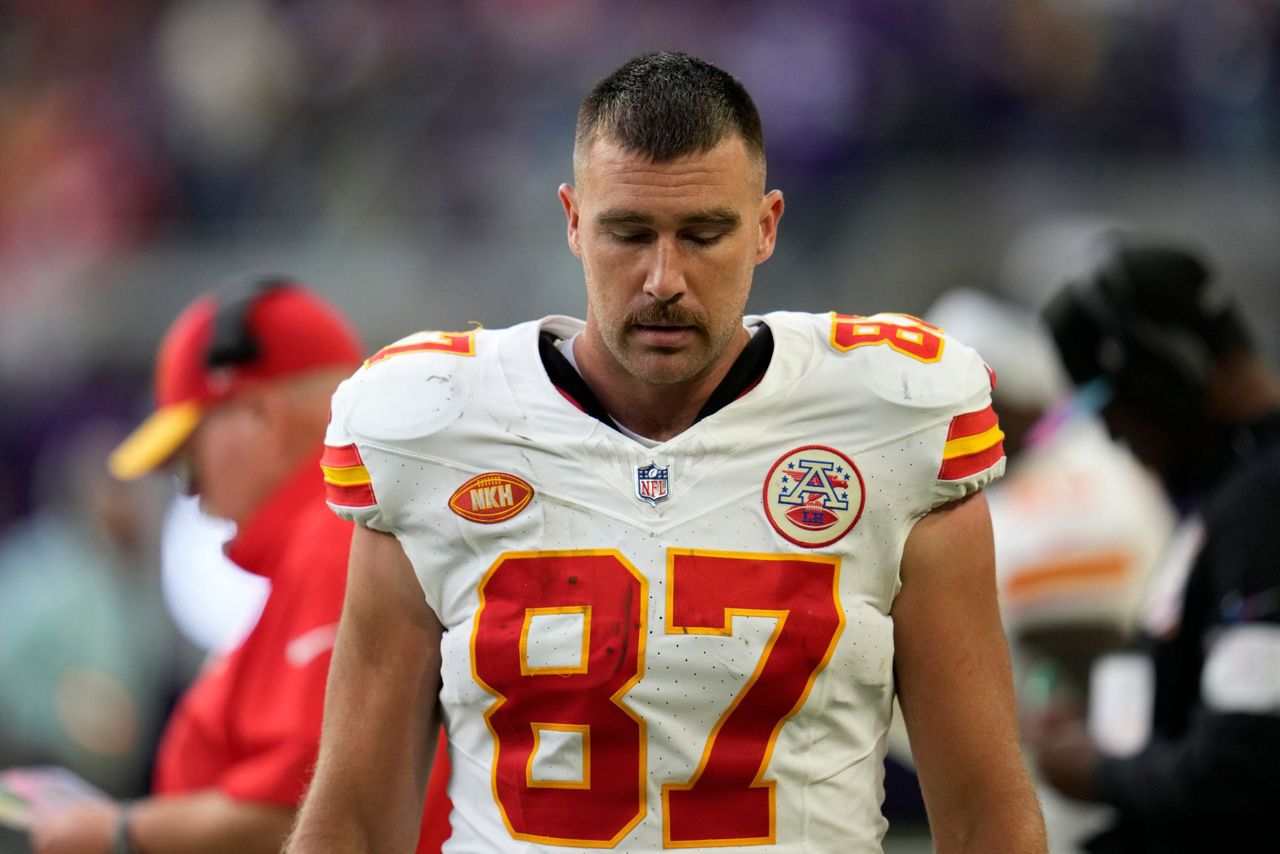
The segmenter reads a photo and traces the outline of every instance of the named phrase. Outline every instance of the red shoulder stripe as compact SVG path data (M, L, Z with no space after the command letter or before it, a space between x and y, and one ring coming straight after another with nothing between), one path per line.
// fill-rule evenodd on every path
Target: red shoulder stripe
M332 468L346 468L364 465L363 461L355 444L350 444L343 446L331 446L326 443L320 465Z
M977 474L993 466L1004 457L1003 442L999 441L985 449L974 453L943 460L937 479L944 480L960 480Z
M325 483L326 501L332 504L347 507L368 507L378 504L370 483L348 486L341 486Z
M375 505L377 501L368 473L356 445L334 446L325 444L320 466L324 474L326 500L335 505L349 507L365 507Z
M967 413L953 417L947 437L947 441L980 434L997 425L998 418L993 408L989 406L985 409L975 412Z

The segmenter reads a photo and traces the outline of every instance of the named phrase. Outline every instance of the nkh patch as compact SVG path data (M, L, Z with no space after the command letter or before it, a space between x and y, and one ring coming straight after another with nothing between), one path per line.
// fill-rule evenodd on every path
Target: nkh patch
M483 524L491 524L503 521L516 515L528 505L534 494L532 486L518 476L503 472L486 472L473 477L460 486L449 499L449 507L456 514L471 521Z
M652 462L647 465L636 468L636 497L653 505L669 498L669 467L661 467Z
M831 545L846 535L860 518L865 502L865 487L860 472L848 456L830 447L811 444L789 451L777 460L766 477L763 490L763 502L767 518L776 531L790 542L805 548L817 548Z

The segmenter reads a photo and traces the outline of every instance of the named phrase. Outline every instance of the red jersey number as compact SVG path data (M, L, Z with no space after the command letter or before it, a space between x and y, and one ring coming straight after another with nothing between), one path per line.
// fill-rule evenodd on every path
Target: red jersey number
M879 314L867 317L832 313L831 347L842 352L865 346L886 345L897 352L925 363L936 362L941 358L944 345L941 330L909 315L897 314Z
M648 582L620 553L611 550L515 553L502 556L483 578L472 640L473 676L496 699L485 715L494 740L493 788L503 820L514 838L553 844L613 848L646 814L646 724L621 699L643 675L648 601ZM773 617L776 625L750 678L713 727L697 768L690 778L662 784L662 817L665 848L775 843L775 781L764 778L781 727L802 707L816 679L832 655L845 620L838 596L839 560L828 557L672 550L668 551L666 634L732 635L735 616ZM574 614L583 632L580 660L565 667L534 666L528 660L528 631L535 616ZM577 780L539 781L532 772L541 734L551 730L575 733L581 745L582 771Z

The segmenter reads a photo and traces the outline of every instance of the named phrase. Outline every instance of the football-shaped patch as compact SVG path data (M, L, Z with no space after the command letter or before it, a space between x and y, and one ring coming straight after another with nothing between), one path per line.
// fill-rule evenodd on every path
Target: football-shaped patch
M776 531L790 542L805 548L817 548L831 545L847 534L860 518L865 502L865 487L860 473L850 458L835 449L811 444L789 451L776 461L764 481L763 502L767 518Z
M471 521L483 524L493 524L513 517L526 507L535 492L526 481L512 474L500 472L486 472L472 478L460 486L449 499L449 507L458 515Z
M839 515L819 505L795 507L787 511L785 515L795 525L808 531L820 531L834 526L839 520Z

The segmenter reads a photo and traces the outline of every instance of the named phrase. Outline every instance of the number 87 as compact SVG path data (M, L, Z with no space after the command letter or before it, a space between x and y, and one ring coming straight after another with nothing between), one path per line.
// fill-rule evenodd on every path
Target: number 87
M492 786L503 819L514 838L551 844L614 847L646 814L646 723L622 699L644 674L649 581L617 550L508 553L499 558L482 579L471 644L474 679L497 699L484 714L495 743ZM667 561L666 634L731 635L735 616L771 616L777 623L752 675L715 724L693 777L662 784L663 835L665 847L770 844L776 840L775 781L763 778L782 725L802 707L816 679L832 655L845 621L838 595L838 557L731 553L670 549ZM584 613L583 666L551 673L526 666L523 638L530 613L555 611ZM577 731L582 739L583 780L571 784L536 782L531 772L540 731Z

